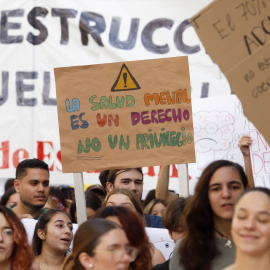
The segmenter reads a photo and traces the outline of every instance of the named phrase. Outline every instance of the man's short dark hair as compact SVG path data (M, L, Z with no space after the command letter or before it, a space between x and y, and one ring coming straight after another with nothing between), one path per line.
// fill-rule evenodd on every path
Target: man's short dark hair
M16 170L16 179L19 179L27 175L27 169L35 168L47 170L49 174L49 169L48 164L43 161L40 160L36 158L32 159L26 159L20 162L17 167Z

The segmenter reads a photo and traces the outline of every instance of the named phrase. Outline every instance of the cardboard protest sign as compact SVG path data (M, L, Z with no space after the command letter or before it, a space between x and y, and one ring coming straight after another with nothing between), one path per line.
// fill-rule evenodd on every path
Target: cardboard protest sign
M207 52L218 65L227 78L232 89L237 95L241 101L245 114L264 136L269 144L270 140L270 126L265 121L264 116L269 115L270 109L269 103L270 97L270 0L219 0L212 3L196 15L190 20L201 40Z
M56 87L62 161L63 165L63 173L105 169L187 163L195 161L189 73L188 57L180 57L95 65L60 68L55 68Z

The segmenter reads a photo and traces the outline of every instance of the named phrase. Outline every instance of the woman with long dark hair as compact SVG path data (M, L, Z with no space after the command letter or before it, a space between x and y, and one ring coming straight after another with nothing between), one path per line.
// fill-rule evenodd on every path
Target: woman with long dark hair
M43 213L40 217L35 227L35 230L33 235L32 246L34 253L36 257L36 261L39 265L41 269L62 269L65 262L67 253L70 245L73 238L73 226L70 218L67 213L61 210L57 209L50 209Z
M239 164L224 160L219 160L213 162L206 167L201 176L196 186L194 196L188 202L184 211L184 224L185 236L182 240L177 242L170 263L170 270L199 270L219 270L231 264L235 258L235 247L230 232L235 203L240 195L248 185L247 177L243 169Z

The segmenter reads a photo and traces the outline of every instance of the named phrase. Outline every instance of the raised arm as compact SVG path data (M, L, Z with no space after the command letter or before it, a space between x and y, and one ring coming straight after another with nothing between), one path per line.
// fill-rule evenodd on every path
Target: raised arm
M240 139L238 144L241 151L243 155L244 159L246 175L247 175L249 187L253 187L255 186L254 181L251 162L250 150L249 146L251 145L252 141L251 137L247 135L243 135Z
M159 175L156 190L155 194L156 198L157 199L161 201L166 205L179 196L175 193L169 191L169 175L170 165L164 165L163 167L162 165Z

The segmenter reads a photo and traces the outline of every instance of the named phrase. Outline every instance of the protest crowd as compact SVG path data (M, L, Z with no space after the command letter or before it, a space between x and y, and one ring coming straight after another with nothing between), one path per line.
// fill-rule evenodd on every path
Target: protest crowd
M184 198L168 189L170 165L162 167L156 189L150 191L144 201L141 200L143 188L143 174L141 168L133 168L106 170L99 172L100 185L90 185L85 192L87 220L78 225L74 188L67 186L50 186L49 166L39 159L26 159L20 162L16 170L16 177L6 180L5 193L1 195L0 218L0 266L2 270L18 269L22 270L35 269L99 269L132 269L136 270L181 269L203 270L212 269L269 269L270 237L270 192L268 188L254 187L253 176L247 173L251 165L250 159L248 159L251 140L249 136L243 136L239 141L239 146L245 158L246 172L239 164L225 160L217 160L212 162L205 168L196 185L194 195ZM151 241L148 230L155 230L155 234L164 235L164 230L168 233L175 245L168 259Z
M155 1L86 1L24 1L1 1L0 30L1 59L2 63L0 101L4 113L0 147L2 162L0 177L4 183L4 191L0 195L0 270L270 270L270 148L267 143L270 139L269 127L261 119L269 111L270 76L269 37L270 33L269 0L199 1ZM156 184L150 183L151 189L145 188L146 178L142 168L160 166ZM176 164L174 178L178 177L179 191L170 188L171 170ZM194 165L196 169L190 175L178 169ZM193 192L188 192L193 175L196 179ZM73 174L74 186L69 184L66 174ZM201 103L191 100L191 89L197 99L205 99ZM82 173L88 174L89 185L84 184ZM219 98L205 102L206 98L221 94ZM99 185L91 177L92 171L99 179ZM199 7L204 7L198 14L194 14ZM230 98L221 95L228 91ZM206 2L213 2L206 8Z

